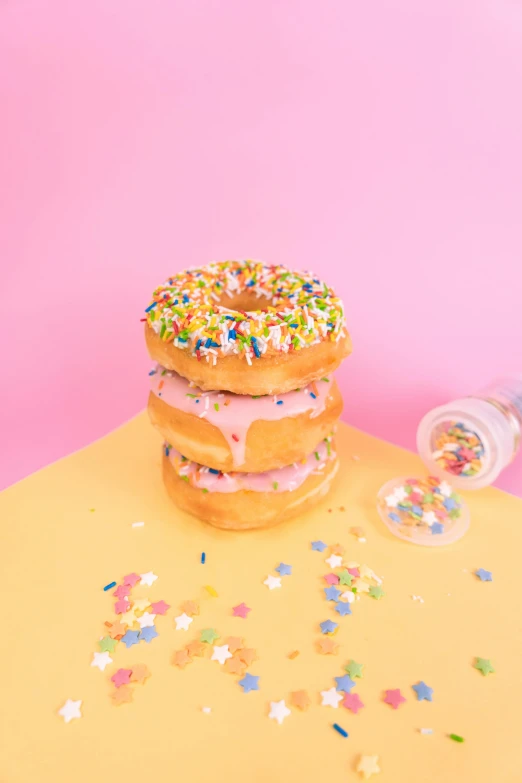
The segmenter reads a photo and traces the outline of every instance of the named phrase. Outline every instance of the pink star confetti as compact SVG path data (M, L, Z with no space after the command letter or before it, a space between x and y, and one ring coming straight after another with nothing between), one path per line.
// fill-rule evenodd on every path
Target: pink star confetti
M123 579L123 584L128 586L133 587L141 580L141 576L140 575L135 573L133 573L126 575Z
M346 693L342 702L342 706L357 714L359 710L363 708L364 704L357 693Z
M390 689L385 691L385 696L383 700L386 703L390 705L393 709L397 709L401 704L407 700L401 695L400 689Z
M246 603L242 603L232 608L233 616L240 617L247 620L248 613L252 610L244 604Z
M132 669L126 669L120 668L112 675L111 680L118 689L123 685L129 684L132 673Z
M121 584L116 589L113 593L113 595L120 599L126 598L130 593L131 592L131 588L129 585Z
M151 603L152 613L159 615L165 615L170 607L171 606L161 599L160 601Z
M119 599L115 604L115 610L116 614L123 614L127 612L130 607L130 606L129 602L125 599Z
M333 573L329 573L324 576L324 580L330 585L335 585L339 583L339 576Z
M357 578L359 578L360 574L359 569L357 568L348 568L348 573Z

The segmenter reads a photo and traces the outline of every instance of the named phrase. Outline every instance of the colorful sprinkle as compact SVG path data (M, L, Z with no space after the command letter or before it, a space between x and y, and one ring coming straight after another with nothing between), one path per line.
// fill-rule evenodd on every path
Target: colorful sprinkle
M117 583L118 582L114 581L108 584L103 587L103 591L107 591L111 589L117 585Z
M431 456L441 469L453 475L467 477L475 477L485 469L486 457L484 444L478 434L467 427L464 423L455 421L445 421L434 433L432 438L433 448Z
M346 738L349 736L347 732L340 726L334 722L333 726L334 730L338 732L342 737Z

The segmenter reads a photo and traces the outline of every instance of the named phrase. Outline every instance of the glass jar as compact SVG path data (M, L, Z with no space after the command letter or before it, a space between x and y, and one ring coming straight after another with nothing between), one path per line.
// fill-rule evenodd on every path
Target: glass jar
M522 426L522 374L499 380L477 393L436 408L426 414L419 424L417 435L417 445L420 456L433 474L462 489L478 489L493 483L502 471L514 458L520 446Z

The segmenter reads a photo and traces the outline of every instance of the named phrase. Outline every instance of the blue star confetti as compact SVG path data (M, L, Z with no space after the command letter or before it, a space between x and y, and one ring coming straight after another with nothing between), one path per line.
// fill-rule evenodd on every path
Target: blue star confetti
M341 594L341 591L333 585L328 587L324 588L325 596L328 601L337 601Z
M259 676L255 676L248 673L244 674L246 675L237 683L243 688L243 692L246 693L253 691L259 690L258 679L259 681Z
M139 640L149 643L158 636L155 626L143 627L139 634Z
M319 540L315 541L313 541L311 545L312 549L312 550L322 552L327 548L327 545L323 542Z
M280 563L280 565L275 569L276 573L277 571L281 577L284 576L293 574L292 573L292 566L284 563Z
M341 691L346 693L350 693L352 689L356 684L346 673L345 675L339 676L334 678L337 684L336 689L337 691Z
M353 614L352 613L350 606L350 604L346 602L338 602L335 607L335 611L341 616L345 616Z
M418 684L412 685L412 689L416 692L418 702L423 700L432 701L433 689L425 684L422 680Z
M320 623L320 627L323 634L333 633L333 632L338 626L338 624L330 620L327 620Z
M480 568L475 571L475 575L483 582L489 581L493 581L493 579L492 572L486 570L482 568Z
M138 644L140 632L131 630L127 630L125 634L122 636L121 640L125 645L128 648L136 644Z

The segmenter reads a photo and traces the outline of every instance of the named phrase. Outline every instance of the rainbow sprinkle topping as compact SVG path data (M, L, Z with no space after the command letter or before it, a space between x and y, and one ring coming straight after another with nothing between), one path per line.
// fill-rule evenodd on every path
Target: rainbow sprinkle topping
M203 358L214 363L219 356L242 355L250 365L255 359L278 352L291 352L328 340L336 342L346 335L343 305L330 288L311 273L291 271L281 265L269 266L256 261L246 260L214 263L182 272L170 278L153 292L153 300L145 310L147 324L166 342L172 342L175 347L188 351L199 360ZM246 292L267 304L264 309L244 311L235 310L226 306L227 296L232 300Z

